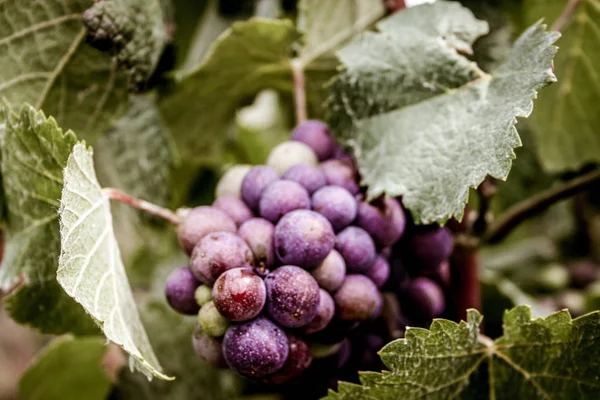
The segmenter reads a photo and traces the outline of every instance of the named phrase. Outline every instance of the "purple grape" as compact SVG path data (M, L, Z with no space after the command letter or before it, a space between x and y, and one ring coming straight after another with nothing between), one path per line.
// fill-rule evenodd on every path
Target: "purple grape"
M308 210L295 210L282 217L275 229L275 246L278 258L285 264L297 265L303 268L311 269L319 265L326 257L333 248L335 243L335 235L333 229L327 219L318 213Z
M337 160L341 160L347 162L353 162L352 157L343 147L338 145L334 150L331 158Z
M363 273L367 272L375 260L376 254L375 245L372 238L364 229L354 226L350 226L338 233L335 246L337 251L341 254L345 261L347 269L349 272Z
M227 270L235 268L250 266L254 266L254 260L252 252L244 240L234 233L226 232L215 232L207 235L195 246L191 258L191 269L194 275L201 281L206 284L212 285L219 276Z
M330 292L335 292L342 284L346 274L346 265L342 256L336 250L332 250L318 267L311 271L311 275L315 278L320 287Z
M289 355L289 346L287 336L283 330L265 317L259 317L248 322L230 326L223 340L223 353L226 361L230 368L242 375L251 378L263 378L276 372L282 368Z
M382 302L383 302L381 295L376 285L368 278L362 275L348 275L341 287L334 295L334 300L336 307L336 315L343 320L350 321L361 321L368 320L381 311Z
M274 374L263 379L264 383L275 384L282 384L299 375L311 365L312 360L311 347L307 342L293 335L288 335L288 340L289 346L288 357L282 368Z
M351 194L356 195L361 190L358 183L358 174L355 168L351 162L344 160L328 160L321 164L321 167L327 179L328 185L340 186L348 190Z
M450 284L451 273L450 268L450 264L448 260L445 260L436 268L432 270L421 270L422 276L424 276L431 279L440 285L447 288Z
M364 274L374 282L377 287L381 289L386 283L390 276L390 265L386 259L382 256L378 255L375 260L373 264L370 269Z
M392 245L401 237L404 232L406 224L406 217L397 199L386 197L372 203L362 202L358 205L357 221L357 225L366 230L373 238L376 244L380 247L384 247Z
M274 223L275 223L284 215L294 210L303 209L310 209L310 198L306 189L296 182L287 180L279 180L272 183L264 189L259 202L259 212L260 216Z
M331 321L335 313L335 305L333 299L329 293L322 289L320 289L320 297L316 315L310 322L310 323L303 328L303 331L308 334L314 333L322 330L326 328Z
M407 260L407 264L413 268L417 268L426 270L435 269L442 262L450 256L453 248L453 238L448 228L431 225L429 226L418 226L413 228L399 243L401 256Z
M311 194L323 187L328 183L323 172L320 168L306 164L297 164L288 169L283 176L284 179L296 182L302 186Z
M201 206L190 210L186 217L182 221L178 228L178 237L181 248L190 256L195 245L206 235L213 232L236 232L236 225L232 218L222 211L213 207Z
M200 286L200 282L193 275L189 267L180 267L171 272L166 281L165 293L169 305L176 311L183 314L190 315L197 314L200 308L195 299L195 291Z
M213 301L218 311L226 318L231 321L238 322L250 320L258 315L262 310L265 304L266 298L266 289L263 280L251 270L243 268L236 268L225 271L216 281L213 287Z
M242 182L241 193L242 198L248 207L254 211L258 210L260 198L263 191L269 184L279 179L279 175L273 168L266 166L258 166L251 169L244 178Z
M269 316L275 321L281 325L288 328L297 328L308 324L316 315L319 303L320 290L317 283L309 273L297 266L283 266L269 273L265 279L267 294L267 302L266 309Z
M292 140L303 142L313 149L320 161L322 161L328 158L332 155L336 145L335 141L330 132L326 124L320 121L313 120L309 120L297 126L294 130L291 136Z
M342 229L349 225L355 218L357 214L357 203L353 195L344 188L337 186L325 186L313 194L312 199L312 209L326 217L330 222L333 228L337 231Z
M424 277L418 277L410 282L407 288L402 292L400 301L403 314L411 321L420 325L426 324L430 323L433 318L438 316L444 311L445 305L444 294L441 288L433 281Z
M234 221L238 227L246 221L250 219L254 216L252 212L246 204L242 200L237 197L231 196L224 196L216 199L213 204L213 207L218 209L224 212L230 216Z
M227 367L223 356L222 345L222 340L209 336L203 332L201 328L197 326L193 333L192 340L193 347L197 356L212 366L220 368Z
M241 225L238 231L238 235L246 241L253 253L256 261L257 267L263 270L273 267L276 262L274 244L274 236L275 226L270 222L262 218L252 218Z

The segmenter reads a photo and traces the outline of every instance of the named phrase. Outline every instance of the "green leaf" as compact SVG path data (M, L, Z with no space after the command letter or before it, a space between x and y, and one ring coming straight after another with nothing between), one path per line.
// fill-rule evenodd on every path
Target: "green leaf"
M201 164L216 164L222 159L225 144L230 140L228 133L235 111L243 100L251 98L263 88L272 88L291 92L292 81L289 56L291 51L290 47L298 36L290 21L254 19L246 22L237 22L214 43L201 64L190 73L179 74L176 78L176 87L174 93L161 102L161 109L179 150L183 157Z
M30 106L23 106L19 115L14 114L7 106L0 104L0 126L3 126L1 171L6 210L6 245L3 263L0 273L0 290L13 293L4 299L6 306L12 318L22 324L28 324L46 333L59 333L72 332L78 334L97 332L97 328L81 308L60 287L55 280L60 248L58 210L63 180L63 170L76 139L71 131L65 133L57 126L56 121Z
M536 91L555 80L550 68L556 49L552 44L558 38L559 33L547 33L542 25L534 25L520 37L505 62L491 75L487 75L459 53L471 53L470 45L479 36L487 32L487 23L475 20L471 12L456 3L439 1L435 3L407 9L384 20L377 25L381 33L366 33L341 50L339 55L346 68L332 82L329 103L330 123L339 138L354 150L364 185L369 186L368 197L373 198L385 192L393 196L403 195L403 203L412 213L416 223L446 222L451 217L461 218L470 187L476 187L488 174L501 180L506 178L520 140L515 127L516 117L527 117L531 112Z
M600 365L600 313L595 312L573 320L567 311L555 313L545 318L531 319L531 310L526 306L520 306L504 313L504 335L495 341L478 334L478 327L483 317L475 310L468 310L467 322L456 323L445 320L434 320L430 329L412 328L407 331L406 338L394 341L384 347L380 353L382 360L390 370L379 373L370 372L361 374L361 385L339 383L338 393L330 392L326 399L362 400L407 399L491 398L496 400L522 398L549 399L598 398L600 391L598 372Z
M82 23L82 13L93 3L89 0L43 0L24 6L22 0L4 0L0 8L0 97L5 97L13 104L18 105L27 102L55 117L61 125L77 131L81 137L90 140L107 128L113 119L125 109L127 94L124 74L118 71L117 62L106 54L98 51L85 43L86 31Z
M171 379L165 375L152 349L138 312L120 256L119 248L114 236L109 198L102 190L95 176L91 149L87 151L85 144L77 143L69 157L64 174L64 184L60 206L61 251L57 276L58 281L68 294L84 307L87 312L97 321L107 338L120 346L131 355L134 365L149 378L155 376L164 379Z
M53 341L25 372L19 383L19 398L23 400L78 400L84 398L88 400L104 400L109 393L111 387L111 383L102 365L103 358L107 349L105 339L98 337L88 337L75 339L71 337L62 337Z
M536 109L531 118L531 126L536 136L538 153L542 166L549 172L562 172L568 170L578 170L586 164L600 162L600 114L597 106L600 102L600 74L597 69L600 64L600 5L597 0L582 1L562 31L563 35L558 44L562 50L557 55L554 65L554 70L558 79L558 83L544 92L537 102ZM523 5L527 21L546 17L549 22L560 13L566 2L561 0L554 0L541 2L528 0Z

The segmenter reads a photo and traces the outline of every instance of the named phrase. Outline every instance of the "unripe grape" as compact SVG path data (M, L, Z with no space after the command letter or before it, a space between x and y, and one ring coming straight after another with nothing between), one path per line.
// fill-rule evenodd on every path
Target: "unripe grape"
M223 341L223 353L226 361L230 368L244 376L251 378L263 378L276 372L282 368L289 355L289 346L287 337L284 331L265 317L259 317L248 322L231 326L228 330Z
M207 235L197 244L193 251L191 259L191 270L196 277L205 284L212 285L219 276L225 271L230 269L254 265L254 260L252 252L244 240L234 233L226 232L216 232Z
M410 265L412 269L423 269L427 270L434 269L450 256L453 248L453 239L451 233L447 228L434 225L428 226L415 226L398 244L400 247L399 251L402 257L406 260L407 266Z
M274 243L274 238L275 226L270 222L262 218L254 218L247 221L241 225L238 231L238 235L245 240L254 255L257 267L263 269L267 269L273 267L276 261Z
M249 165L235 165L228 169L223 176L222 176L217 184L215 192L215 198L230 196L241 198L241 190L242 182L247 173L253 168Z
M229 325L229 321L222 315L218 311L213 301L209 301L202 306L198 314L198 322L203 332L212 337L220 337L224 335Z
M297 266L283 266L269 273L265 279L265 283L267 291L267 302L266 309L269 316L275 321L281 325L288 328L298 328L306 325L315 317L319 303L320 290L317 283L309 273Z
M337 231L342 229L349 225L356 218L357 212L357 203L353 195L344 188L337 186L325 186L314 193L312 197L312 209L326 217L330 222L333 228Z
M390 265L386 259L380 255L378 255L375 260L373 264L365 274L369 278L374 282L376 286L380 289L385 285L390 276Z
M289 168L283 175L283 179L294 181L302 186L311 194L323 187L327 184L326 178L322 170L318 167L305 164L298 164Z
M222 341L223 340L208 336L199 326L197 326L192 336L192 344L195 352L198 357L214 367L222 368L226 366L225 360L223 356L222 345Z
M377 286L368 278L362 275L348 275L341 287L334 295L334 300L336 307L336 315L343 320L350 321L362 321L370 319L379 312L380 312L383 300Z
M345 261L347 269L349 272L363 273L367 272L375 260L376 254L375 245L370 235L364 229L354 226L349 226L337 234L335 248L341 254Z
M332 156L336 145L335 141L330 132L326 124L320 121L312 120L304 122L296 127L292 133L291 140L302 142L309 146L315 153L320 161L322 161Z
M445 305L444 293L440 287L434 282L428 278L422 277L418 277L410 282L408 286L400 295L400 302L402 311L408 319L420 325L429 323L433 318L438 316L444 311Z
M196 302L200 307L212 300L212 288L206 285L201 285L196 289L195 294L195 298Z
M260 216L276 224L282 216L294 210L303 209L310 209L310 198L306 189L296 182L287 180L278 180L268 185L262 193L259 203L259 212Z
M357 221L357 225L361 227L371 235L376 243L379 247L384 247L392 245L401 237L404 232L406 223L406 218L401 206L397 200L388 196L373 203L361 202L358 206Z
M235 232L237 228L234 220L224 212L213 207L201 206L190 210L178 227L178 237L181 248L190 256L195 245L204 237L208 234L214 232Z
M303 143L295 141L287 141L281 143L272 150L267 160L267 165L282 175L291 167L298 164L306 164L316 166L318 163L317 157L313 150L307 145Z
M194 276L188 267L182 267L174 270L168 277L166 282L165 293L169 305L176 311L183 314L192 315L198 313L200 307L196 302L194 294L200 283Z
M299 375L311 365L312 357L311 346L305 341L294 335L288 335L289 350L287 359L282 368L274 374L263 379L264 383L275 384L282 384Z
M316 314L314 318L303 329L303 333L311 334L322 330L326 328L331 321L335 313L335 305L333 299L329 293L322 289L320 289L320 296Z
M243 179L241 189L241 197L248 207L254 211L258 210L260 198L264 189L271 183L279 179L279 174L274 169L267 166L258 166L251 169Z
M340 186L344 188L354 195L358 193L360 189L358 182L358 174L355 167L351 162L344 160L328 160L321 164L321 167L327 179L328 185Z
M315 278L320 287L330 292L335 292L341 286L346 275L346 267L345 262L340 254L335 250L331 250L331 251L322 263L318 267L311 271L311 275Z
M212 206L224 212L232 218L238 227L244 222L250 219L254 216L250 209L240 198L231 196L223 196L215 200Z
M262 310L265 304L266 298L266 289L263 280L251 270L243 268L236 268L226 271L220 275L213 287L213 301L218 311L226 318L231 321L238 322L250 320L258 315Z

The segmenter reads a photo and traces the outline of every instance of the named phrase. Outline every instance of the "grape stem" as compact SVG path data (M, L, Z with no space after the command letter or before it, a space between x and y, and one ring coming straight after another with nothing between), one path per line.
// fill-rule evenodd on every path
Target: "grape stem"
M516 227L522 222L533 216L538 214L554 204L586 190L595 184L600 183L600 168L562 184L539 193L519 203L512 207L497 219L488 229L481 239L481 243L493 244L499 242L503 239Z
M457 243L451 257L451 281L448 290L449 293L447 297L450 301L448 308L452 319L456 321L466 320L466 313L467 309L473 308L481 311L480 285L479 278L479 263L478 252L476 248L469 246L462 246Z
M307 120L307 105L305 84L304 65L300 59L293 59L291 62L291 67L293 79L294 86L294 90L295 110L296 114L297 124L301 124Z
M562 31L569 21L572 15L581 3L581 0L569 0L562 13L551 28L554 31Z
M479 200L479 208L477 217L472 226L473 233L477 235L483 234L486 230L491 217L490 209L491 201L496 191L496 183L494 179L488 176L479 186L477 189Z
M174 225L179 225L183 219L174 212L168 209L140 199L131 196L115 188L103 188L101 191L111 199L122 203L150 214L161 218L169 222Z
M390 14L392 14L405 8L406 8L405 0L385 0L385 2L387 9Z

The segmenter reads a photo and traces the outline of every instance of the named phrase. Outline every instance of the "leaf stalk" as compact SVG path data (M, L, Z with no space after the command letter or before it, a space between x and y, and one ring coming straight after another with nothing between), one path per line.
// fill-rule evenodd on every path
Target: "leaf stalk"
M140 199L138 199L114 188L103 188L101 191L111 199L122 203L150 214L161 218L177 226L182 222L182 218L174 212L168 209Z

